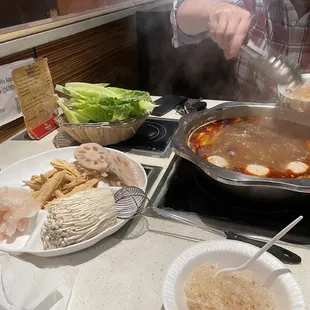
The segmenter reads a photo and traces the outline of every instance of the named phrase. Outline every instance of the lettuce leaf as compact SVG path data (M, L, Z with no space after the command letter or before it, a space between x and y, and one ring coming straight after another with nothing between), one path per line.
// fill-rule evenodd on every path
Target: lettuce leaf
M64 113L70 117L70 122L83 122L81 121L87 119L91 122L103 122L120 121L132 118L141 117L149 114L155 106L149 93L147 92L135 90L130 90L107 86L110 84L93 84L76 82L64 84L66 86L57 85L56 90L68 96L74 98L66 102Z
M69 123L75 124L88 123L90 119L85 116L76 111L71 110L66 104L64 99L63 98L59 98L58 101L57 100L59 106L60 106L64 113Z
M87 98L100 97L104 96L107 97L115 97L116 99L114 92L109 90L110 87L103 86L99 84L77 83L67 83L65 86L68 90L81 95Z
M87 100L87 97L86 97L81 94L77 92L72 89L67 88L57 84L55 88L55 90L63 94L71 97L77 99L83 100Z
M79 102L75 106L81 115L90 119L95 122L118 121L130 118L130 115L134 108L130 103L126 103L121 105L103 105L99 103Z
M86 87L86 88L90 87L94 85L104 87L111 85L107 83L104 83L94 84L79 82L69 82L71 83L67 83L66 82L65 87L71 88L70 87L74 88L73 87L77 88L82 87Z

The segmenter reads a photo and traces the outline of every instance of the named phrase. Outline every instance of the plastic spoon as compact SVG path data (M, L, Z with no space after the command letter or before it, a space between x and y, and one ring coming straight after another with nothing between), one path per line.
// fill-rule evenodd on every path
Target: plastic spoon
M287 226L275 236L259 250L257 251L255 255L254 255L243 264L241 266L232 268L227 268L220 270L216 273L216 277L220 274L244 270L246 269L257 259L265 252L275 243L281 238L290 230L300 221L303 219L303 216L300 216Z

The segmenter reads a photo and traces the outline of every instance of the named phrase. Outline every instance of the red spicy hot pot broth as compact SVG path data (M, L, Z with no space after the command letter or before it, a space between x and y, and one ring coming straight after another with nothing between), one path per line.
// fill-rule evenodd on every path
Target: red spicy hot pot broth
M212 164L241 173L256 176L272 178L310 178L310 131L308 127L282 120L256 117L248 118L232 118L216 121L202 126L194 131L189 138L189 145L193 152L194 152Z

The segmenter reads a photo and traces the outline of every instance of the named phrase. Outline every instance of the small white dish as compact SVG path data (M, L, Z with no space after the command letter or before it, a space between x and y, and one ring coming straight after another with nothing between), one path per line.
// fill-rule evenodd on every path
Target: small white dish
M184 291L184 285L194 268L202 264L218 264L220 268L226 268L239 266L256 253L259 248L242 242L230 240L217 240L200 243L186 250L173 262L168 271L163 286L163 298L165 310L187 310L186 297ZM291 273L287 273L279 276L273 285L270 289L274 296L277 305L277 309L286 310L307 310L307 306L300 287ZM258 281L264 283L272 271L285 268L285 267L280 261L270 254L266 252L250 267L249 271L254 273Z
M310 104L310 100L300 100L295 97L291 94L286 91L290 90L290 89L295 86L290 85L278 85L277 88L278 97L281 104L283 108L289 108L289 107L300 112L304 112L308 108ZM303 74L301 75L306 84L310 83L310 75L309 73L307 74Z
M64 255L82 250L91 246L103 239L113 234L126 224L128 220L118 219L116 225L85 241L67 247L48 250L44 250L40 234L41 228L47 215L47 211L41 210L37 217L33 218L25 231L17 235L11 240L5 240L0 243L0 251L8 252L13 255L20 255L24 253L30 253L37 256L48 257ZM13 187L22 187L27 188L22 181L30 179L32 175L39 175L52 169L50 162L58 158L70 162L75 161L74 154L75 147L69 147L67 148L57 149L36 155L17 162L0 172L0 187L4 186ZM110 151L117 153L122 156L127 158L131 161L138 187L145 191L147 184L147 176L141 164L133 160L124 153L116 150L105 148ZM97 187L106 187L105 183L101 182ZM119 188L111 187L112 191L114 192Z

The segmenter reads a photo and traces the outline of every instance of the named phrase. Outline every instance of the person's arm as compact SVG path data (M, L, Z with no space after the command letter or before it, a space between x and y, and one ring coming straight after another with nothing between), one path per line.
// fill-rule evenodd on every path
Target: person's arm
M238 54L251 26L252 14L248 11L233 4L216 0L183 0L177 8L175 17L178 28L183 34L195 37L207 32L213 41L215 41L224 51L225 57L229 59L234 57Z
M209 0L184 0L178 8L177 13L177 22L180 29L182 31L186 34L191 35L197 35L204 32L208 30L208 21L210 13L214 11L218 6L220 4L219 1Z

